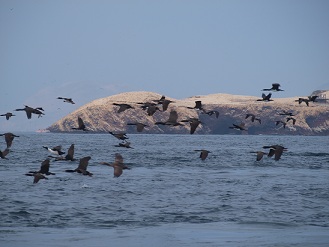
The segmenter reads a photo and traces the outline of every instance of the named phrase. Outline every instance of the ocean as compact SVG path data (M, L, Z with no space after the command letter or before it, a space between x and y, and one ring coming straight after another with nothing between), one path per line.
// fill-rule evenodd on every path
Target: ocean
M7 160L0 159L0 208L0 246L8 247L19 246L78 246L190 246L329 246L329 138L325 136L213 135L174 135L128 134L132 149L116 147L120 141L109 134L78 133L74 134L20 132L14 140ZM39 170L42 161L51 155L43 146L51 147L61 145L66 153L71 144L75 144L75 161L57 161L51 159L50 171L55 173L33 185L33 177L23 175L29 171ZM262 150L262 146L280 144L287 148L278 162L269 157L265 157L260 161L256 161L256 154L250 152ZM120 153L131 170L125 170L119 178L113 178L113 168L99 164L102 162L113 162L115 153ZM91 156L87 170L93 173L92 177L76 173L66 173L66 169L75 169L78 165L79 159L86 156ZM203 162L199 157L199 149L206 149L211 152ZM5 150L5 142L2 138L0 149Z

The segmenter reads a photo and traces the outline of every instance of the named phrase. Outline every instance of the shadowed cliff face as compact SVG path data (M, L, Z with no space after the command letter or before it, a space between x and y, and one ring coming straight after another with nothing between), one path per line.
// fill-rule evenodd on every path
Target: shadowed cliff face
M97 132L120 131L130 133L137 133L136 126L127 126L127 123L133 123L140 122L147 125L142 133L165 133L188 134L190 130L190 123L182 123L185 125L175 127L155 125L155 122L163 122L167 120L172 109L178 112L178 121L190 118L199 118L202 123L197 128L195 134L271 134L294 135L329 135L329 104L311 102L309 107L304 104L298 104L295 100L299 97L293 98L273 98L273 102L265 102L257 101L258 97L218 94L191 97L183 100L178 100L167 97L165 98L173 101L166 111L157 111L153 116L148 116L147 112L141 108L139 103L152 102L161 98L160 94L148 92L131 92L111 96L93 101L81 107L75 111L51 125L48 129L53 132L76 131L70 128L77 127L78 123L77 118L81 116L88 130ZM195 100L201 100L203 107L206 111L214 110L219 112L218 119L214 114L210 116L199 110L191 109L187 107L195 107ZM123 112L117 113L119 106L113 105L113 103L127 103L134 107ZM284 111L293 112L296 122L294 126L292 121L287 122L287 116L278 115ZM244 122L247 131L242 131L228 128L234 124L239 124ZM253 123L250 118L246 119L246 113L250 113L261 119L261 125L256 119ZM276 125L276 121L286 122L285 129L282 123ZM162 105L158 106L162 110Z

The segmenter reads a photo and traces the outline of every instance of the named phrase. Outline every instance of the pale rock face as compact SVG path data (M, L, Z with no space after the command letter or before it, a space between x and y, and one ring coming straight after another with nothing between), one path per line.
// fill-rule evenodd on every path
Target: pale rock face
M178 112L178 121L189 118L199 118L202 123L198 127L195 134L259 134L308 135L329 135L329 102L325 103L315 103L311 102L308 108L305 103L298 104L295 100L300 96L292 98L278 98L279 93L273 93L272 96L273 101L269 102L256 101L259 97L222 94L215 94L195 96L180 100L171 98L166 96L165 98L173 101L165 112L158 111L152 116L148 116L139 103L151 102L161 98L160 94L149 92L127 92L95 100L85 105L51 125L48 129L53 132L74 131L70 128L77 126L77 119L79 115L82 118L87 128L93 131L100 132L120 132L137 133L135 126L127 126L127 123L132 123L141 122L149 126L144 129L142 133L173 133L188 134L190 127L188 123L184 123L184 126L168 127L170 126L158 126L153 123L160 121L165 121L168 119L170 110L174 110ZM201 100L204 109L208 110L215 110L219 112L219 119L215 115L209 116L198 111L186 107L194 107L197 100ZM291 121L286 123L286 129L281 125L276 126L275 121L280 120L286 122L287 116L282 116L278 114L283 111L293 112L296 123L294 126ZM135 108L117 114L118 106L113 105L113 103L127 103ZM239 124L244 122L248 131L241 132L227 128L234 123ZM246 113L252 113L262 120L262 124L256 122L251 122L250 118L245 119ZM161 104L158 108L162 109Z

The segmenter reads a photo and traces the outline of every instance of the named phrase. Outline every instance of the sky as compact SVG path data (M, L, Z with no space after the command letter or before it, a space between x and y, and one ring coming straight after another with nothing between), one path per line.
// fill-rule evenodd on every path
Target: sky
M169 0L163 1L139 0L0 0L0 113L13 112L16 116L7 121L4 117L0 117L0 132L9 131L32 131L45 128L90 101L124 92L139 91L149 91L177 99L182 99L193 96L220 93L257 96L261 97L262 89L271 87L271 83L279 83L284 91L275 94L281 97L307 96L317 89L329 89L329 0L199 0ZM46 115L41 118L33 117L28 121L24 112L14 112L15 108L24 108L24 104L34 107L44 107ZM76 104L72 106L55 98L60 97L72 97Z

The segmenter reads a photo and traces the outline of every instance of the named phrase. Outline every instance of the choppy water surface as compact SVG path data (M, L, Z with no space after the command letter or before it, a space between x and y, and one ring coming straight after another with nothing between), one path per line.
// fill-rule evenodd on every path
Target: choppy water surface
M329 246L329 137L279 136L187 135L128 135L133 149L114 147L119 141L107 134L85 134L19 133L20 137L15 139L7 160L0 160L1 189L0 194L0 246L44 246L45 242L50 246L149 246L256 246ZM62 145L65 152L73 142L75 146L75 158L92 156L88 168L95 176L89 177L74 173L65 173L65 169L76 169L78 162L52 161L50 171L57 174L33 184L33 177L23 176L27 171L39 169L41 163L50 153L41 146L51 146ZM289 149L278 162L266 157L260 162L255 162L255 155L249 152L261 150L262 145L282 144ZM133 169L124 171L121 177L113 179L113 168L100 165L101 161L112 162L116 152L121 153L126 164ZM201 161L195 149L206 149L212 152L205 161ZM2 140L1 151L6 147Z

